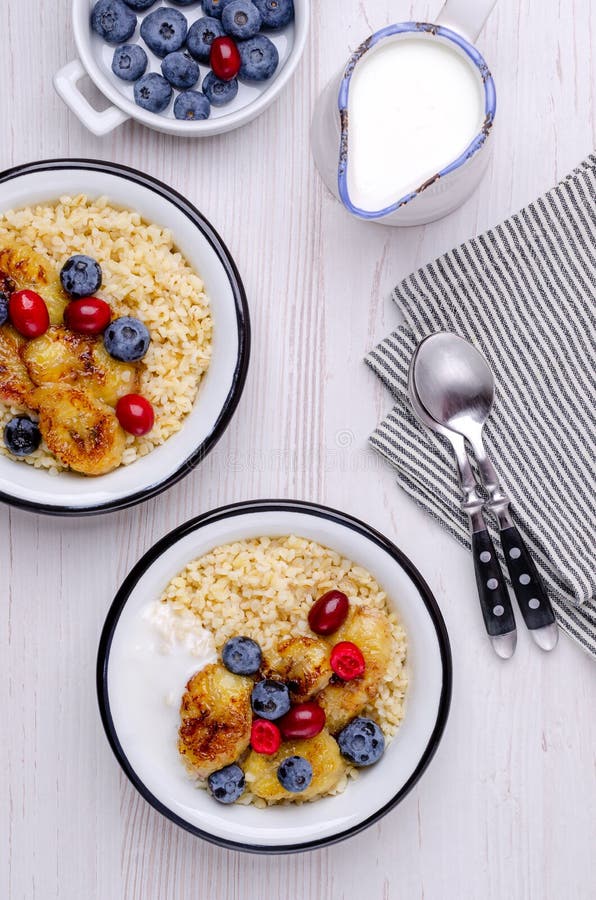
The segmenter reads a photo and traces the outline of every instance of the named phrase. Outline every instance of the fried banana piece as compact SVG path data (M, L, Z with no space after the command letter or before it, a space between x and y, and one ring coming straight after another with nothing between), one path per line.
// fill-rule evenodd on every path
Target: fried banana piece
M296 702L304 702L322 690L329 682L333 674L329 663L330 650L327 644L320 639L303 636L299 636L282 641L274 653L267 661L263 671L266 676L285 682Z
M308 800L329 792L335 787L346 772L346 766L340 753L338 744L325 728L314 738L284 742L276 754L269 756L252 751L245 762L244 767L247 788L255 795L270 802L278 802L282 800ZM307 789L299 793L292 793L282 787L277 777L277 768L283 760L295 754L309 760L313 770L313 778Z
M27 245L17 240L10 240L3 243L0 247L0 279L11 291L26 289L31 289L40 295L46 303L52 325L62 322L64 310L68 301L60 282L59 274L53 267L50 261Z
M125 434L118 422L112 407L70 386L47 384L37 388L32 393L34 408L39 409L39 428L48 447L62 463L77 472L87 475L104 475L120 464L125 446Z
M390 624L387 615L380 610L367 607L354 607L350 613L345 623L332 637L333 644L345 641L351 642L358 646L364 656L366 667L363 675L349 682L332 682L317 696L317 701L325 711L327 727L332 734L336 733L364 709L366 705L374 699L391 660L392 648Z
M220 662L208 665L189 680L181 704L178 749L187 764L202 778L206 778L212 773L236 761L249 745L252 720L252 714L250 701L253 684L252 679L230 673Z
M0 400L8 405L34 409L30 394L36 388L29 375L21 356L22 350L26 343L25 339L9 325L0 326Z
M111 357L104 347L103 341L100 337L77 334L62 326L51 326L44 335L28 342L21 353L30 377L35 384L58 383L70 385L112 406L124 395L137 392L139 388L139 373L136 365L119 361Z

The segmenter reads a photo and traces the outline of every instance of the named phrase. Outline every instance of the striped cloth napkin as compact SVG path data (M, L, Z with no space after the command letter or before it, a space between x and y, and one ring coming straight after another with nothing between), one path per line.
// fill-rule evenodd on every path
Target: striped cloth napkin
M596 658L596 314L596 153L589 158L551 191L497 227L458 247L402 281L392 294L406 322L369 354L366 361L394 394L395 406L371 437L371 444L395 467L398 483L461 543L470 547L467 520L459 508L460 494L451 450L443 439L423 428L413 416L407 396L407 373L413 351L422 337L439 330L453 331L474 342L488 359L497 380L496 403L486 428L486 442L506 490L512 498L513 513L546 584L560 626Z

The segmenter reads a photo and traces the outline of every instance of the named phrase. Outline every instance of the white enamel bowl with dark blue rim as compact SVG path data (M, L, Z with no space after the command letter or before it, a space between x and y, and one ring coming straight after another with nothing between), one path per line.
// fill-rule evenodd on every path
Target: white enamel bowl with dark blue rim
M0 455L0 500L37 512L68 515L102 513L125 508L155 496L188 474L206 455L222 436L240 400L247 372L250 348L250 321L244 289L233 259L220 237L200 212L180 194L149 176L123 166L101 161L68 159L43 161L17 167L0 174L0 211L57 201L60 196L83 194L93 198L105 195L113 205L137 211L147 221L171 229L177 247L202 277L210 298L214 327L211 365L201 384L192 411L185 420L182 429L146 456L127 466L122 466L109 474L91 478L65 472L58 476Z
M449 641L442 615L427 585L411 562L386 537L351 516L311 503L266 500L236 504L209 512L184 524L159 541L136 565L122 585L108 613L99 645L97 680L99 706L108 740L123 770L142 796L159 812L193 834L225 847L259 853L285 853L318 848L354 835L379 820L405 797L425 771L439 744L447 719L451 694L452 672ZM382 586L407 631L409 684L404 722L380 761L349 784L343 794L296 806L276 806L263 809L243 805L222 806L191 781L178 757L175 726L143 740L131 725L130 704L123 686L121 662L130 657L130 634L144 605L158 599L170 580L191 561L221 544L261 536L282 536L291 534L307 537L333 549L369 570Z

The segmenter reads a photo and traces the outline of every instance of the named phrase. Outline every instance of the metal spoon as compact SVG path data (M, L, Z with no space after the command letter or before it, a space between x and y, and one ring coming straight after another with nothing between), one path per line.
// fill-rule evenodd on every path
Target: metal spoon
M499 657L507 659L513 655L517 641L515 620L507 588L492 541L482 514L484 501L478 491L478 486L468 458L463 437L443 427L427 415L417 395L414 380L417 352L415 352L410 365L408 380L408 391L413 410L420 422L431 430L444 436L451 444L456 459L463 499L461 505L469 520L473 557L479 598L486 629L494 649Z
M501 542L513 589L525 622L536 643L544 650L551 650L557 645L558 631L553 611L540 577L510 513L510 500L501 488L498 476L483 444L482 431L494 402L494 377L486 360L472 344L454 333L440 332L428 336L418 347L414 382L417 395L427 414L439 424L467 439L476 457L481 478L489 496L486 506L495 514L499 525Z

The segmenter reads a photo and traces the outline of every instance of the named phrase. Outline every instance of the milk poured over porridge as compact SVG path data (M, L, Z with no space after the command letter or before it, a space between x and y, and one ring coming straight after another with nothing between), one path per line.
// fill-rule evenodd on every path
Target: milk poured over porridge
M440 41L421 37L409 37L385 42L366 54L356 67L350 84L349 103L348 187L351 201L358 208L369 211L385 209L414 190L461 155L481 130L484 117L483 85L480 74L463 55Z

